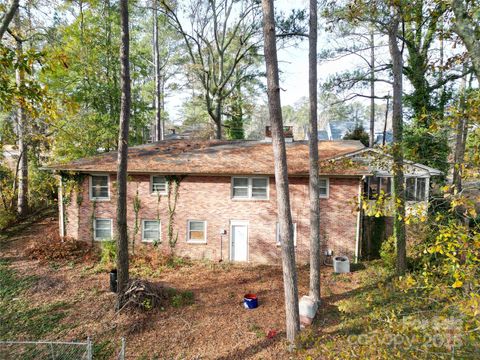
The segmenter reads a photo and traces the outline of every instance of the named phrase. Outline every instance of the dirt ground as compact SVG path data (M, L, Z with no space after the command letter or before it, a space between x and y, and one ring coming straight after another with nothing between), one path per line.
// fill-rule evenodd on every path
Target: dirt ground
M148 277L153 281L159 281L175 289L192 291L194 295L194 304L179 307L169 306L144 312L130 311L117 314L113 311L115 296L109 290L109 274L105 271L101 272L95 271L95 262L44 263L26 258L24 254L25 247L51 228L57 226L57 220L52 217L37 222L0 243L0 258L9 259L9 265L19 276L34 275L36 280L26 294L32 307L61 302L67 304L65 314L58 325L59 330L47 336L50 340L83 340L89 335L94 342L111 348L111 358L118 352L121 336L126 338L127 359L278 359L305 358L306 352L287 353L285 348L283 286L281 268L276 266L254 265L239 265L226 263L196 262L176 268L162 268L157 275ZM319 317L313 329L317 333L333 331L341 318L334 303L359 286L358 272L339 276L334 275L328 266L322 269L323 302ZM253 310L246 310L242 305L243 294L252 292L258 294L260 306ZM299 272L299 294L306 294L308 286L308 267L300 267ZM272 329L276 334L272 337L266 336Z

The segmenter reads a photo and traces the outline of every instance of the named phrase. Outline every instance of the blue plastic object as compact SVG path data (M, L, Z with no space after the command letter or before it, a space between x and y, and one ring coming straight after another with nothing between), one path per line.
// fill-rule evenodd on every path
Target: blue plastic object
M246 294L244 297L244 307L247 309L254 309L258 307L258 299L256 295L257 294Z

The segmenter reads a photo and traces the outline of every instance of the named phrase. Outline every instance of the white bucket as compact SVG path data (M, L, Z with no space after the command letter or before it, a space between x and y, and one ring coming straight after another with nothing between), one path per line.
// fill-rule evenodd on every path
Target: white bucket
M317 310L317 305L313 299L309 296L304 296L300 299L299 304L299 315L302 316L312 319L315 317Z

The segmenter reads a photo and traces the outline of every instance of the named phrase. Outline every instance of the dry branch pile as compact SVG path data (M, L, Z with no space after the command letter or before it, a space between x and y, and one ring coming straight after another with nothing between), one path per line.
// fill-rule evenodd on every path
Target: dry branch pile
M50 229L47 233L39 237L26 248L25 255L31 259L46 261L59 260L75 260L84 258L91 253L92 248L88 243L69 238L62 239L59 235L56 229Z
M159 283L153 283L145 280L136 279L131 280L125 295L125 303L122 309L125 308L139 308L145 310L149 310L153 308L159 308L168 305L170 295L174 290L166 287Z

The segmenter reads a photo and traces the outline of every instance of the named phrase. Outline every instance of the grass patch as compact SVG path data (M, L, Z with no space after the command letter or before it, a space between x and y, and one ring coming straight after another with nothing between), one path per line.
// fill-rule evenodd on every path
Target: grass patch
M35 282L36 278L33 276L24 277L20 278L16 276L14 272L9 266L9 262L6 260L0 259L0 301L5 304L21 294L25 290L28 288Z
M36 282L36 278L32 276L19 276L9 267L9 263L2 260L0 263L0 322L2 325L0 329L0 339L5 340L16 339L20 337L25 337L31 339L38 339L46 335L57 333L64 329L66 325L61 325L60 322L66 315L70 304L63 302L58 302L47 304L37 307L31 307L27 297L23 295L27 289Z
M322 321L314 322L314 328L302 334L299 339L302 348L309 348L308 353L313 358L336 359L371 358L380 359L397 358L420 359L428 358L435 359L451 358L453 346L455 343L455 358L468 359L478 358L478 347L467 343L466 339L462 337L455 339L453 335L462 336L464 333L455 307L446 308L441 301L429 301L429 294L420 290L405 290L398 286L400 280L394 276L392 271L380 262L376 261L368 263L365 270L359 270L359 280L362 287L350 293L333 304L340 315L332 332L322 334ZM335 275L333 281L345 281L344 277Z
M173 307L177 308L185 306L192 305L194 302L194 293L191 291L181 291L173 289L171 290L170 299L170 303Z
M94 342L92 350L94 359L102 360L106 360L111 359L114 354L115 348L114 344L109 340L103 340L105 341L98 342Z

